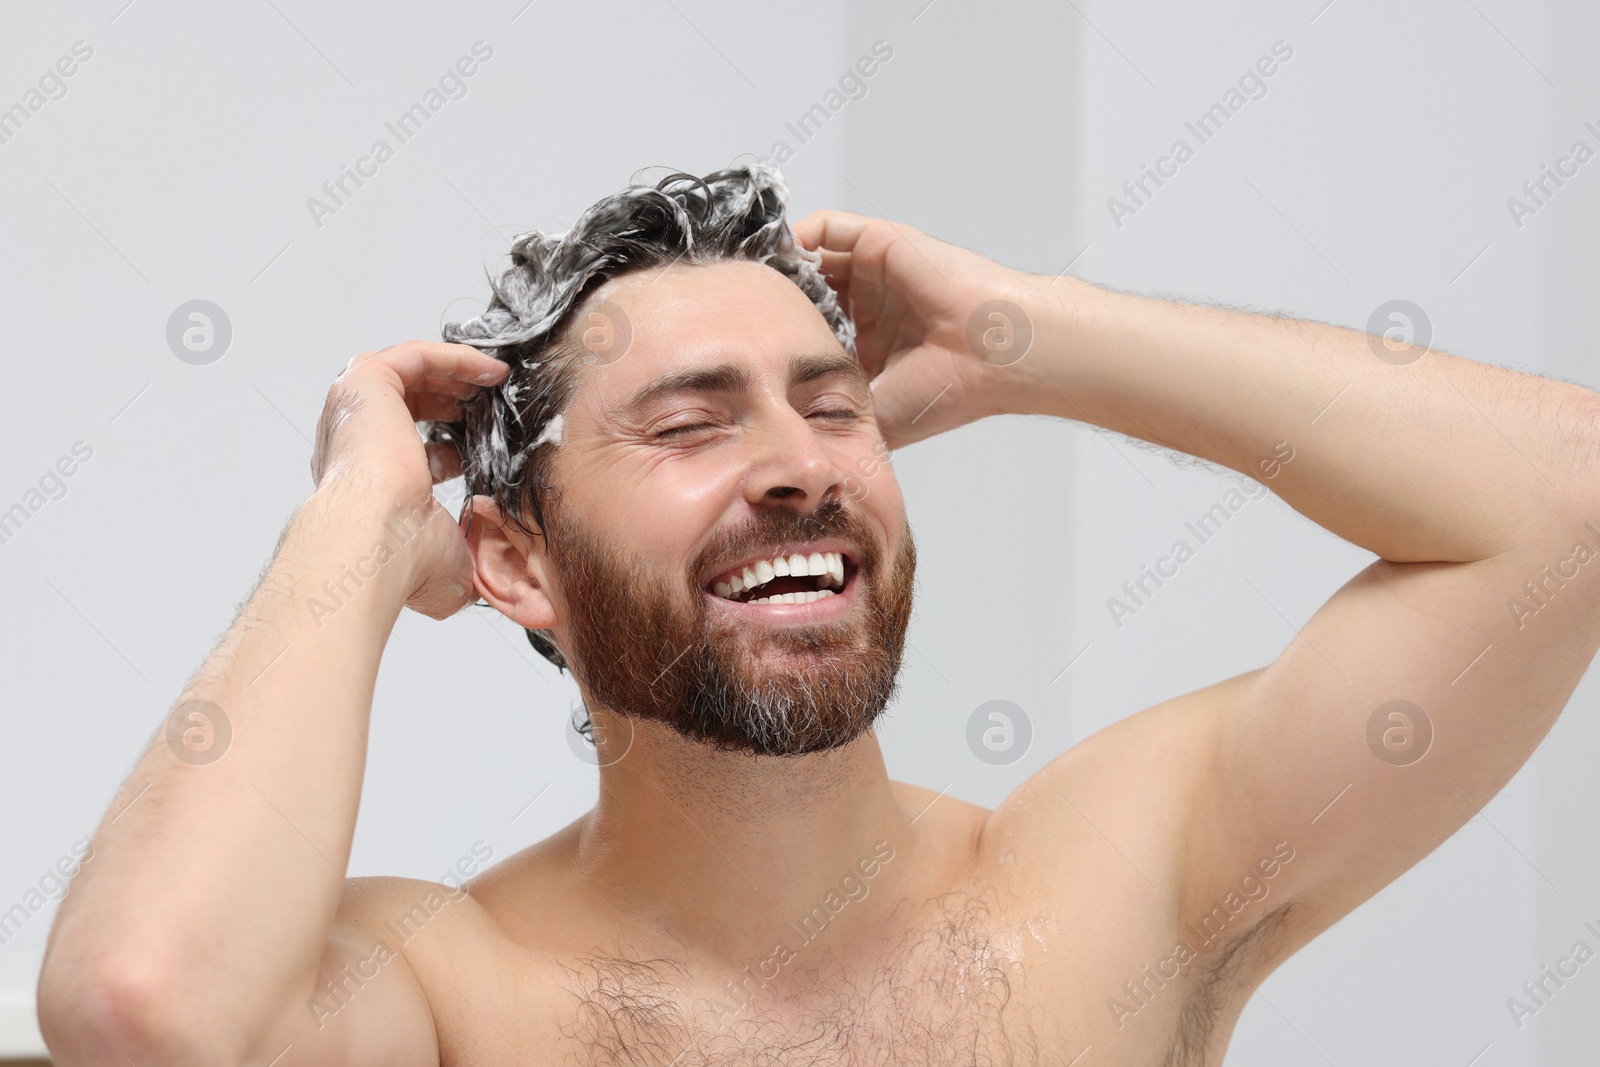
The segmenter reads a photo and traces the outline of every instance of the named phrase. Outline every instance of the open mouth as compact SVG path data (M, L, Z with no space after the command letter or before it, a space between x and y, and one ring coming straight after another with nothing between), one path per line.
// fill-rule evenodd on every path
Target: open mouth
M845 551L795 551L775 554L767 558L751 561L723 572L708 585L708 591L722 599L745 604L805 604L839 595L854 570L854 564Z

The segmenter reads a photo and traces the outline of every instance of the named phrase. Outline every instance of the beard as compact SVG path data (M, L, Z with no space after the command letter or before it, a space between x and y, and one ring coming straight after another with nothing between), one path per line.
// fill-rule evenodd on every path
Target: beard
M562 513L558 500L546 511L546 547L570 611L570 663L588 698L620 716L664 723L686 738L720 750L772 756L794 756L830 750L851 742L874 725L894 695L912 604L916 552L908 525L902 527L901 546L892 562L872 528L837 499L831 499L807 516L782 507L760 512L750 522L722 532L692 561L687 573L666 573ZM843 537L857 556L850 592L857 601L844 618L812 625L766 626L738 622L731 612L714 611L699 583L713 561L755 555L781 542L815 540L825 537Z

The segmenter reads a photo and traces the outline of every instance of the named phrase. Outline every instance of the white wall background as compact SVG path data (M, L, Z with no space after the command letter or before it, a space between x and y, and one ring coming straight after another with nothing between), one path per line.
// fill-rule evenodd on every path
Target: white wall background
M786 140L795 215L830 205L901 220L1019 268L1364 326L1380 303L1402 297L1425 308L1439 347L1600 386L1595 349L1600 162L1592 163L1518 229L1505 200L1600 122L1600 15L1577 0L1414 2L976 4L971 0L815 4L799 11L693 0L577 4L551 0L367 7L270 0L221 9L187 0L107 0L0 12L0 109L15 103L79 40L94 54L0 149L0 303L7 326L10 443L0 456L0 511L19 501L81 439L94 454L0 549L5 740L0 743L0 910L12 906L91 828L181 686L226 627L309 485L310 439L327 385L352 353L423 335L483 302L483 272L521 229L564 229L581 209L647 165L703 172ZM1116 628L1104 601L1234 481L1076 424L1005 418L906 449L896 459L921 547L921 598L900 700L882 735L892 775L990 805L1061 750L1123 715L1271 659L1308 614L1369 558L1268 497L1244 509L1143 611ZM1569 1064L1593 1061L1600 978L1586 969L1519 1030L1504 1003L1600 918L1597 684L1593 672L1528 769L1425 862L1285 965L1243 1015L1229 1064ZM574 692L499 615L478 608L440 624L409 613L399 621L377 687L367 784L350 873L434 877L481 839L501 858L555 830L592 804L596 774L563 739ZM1105 201L1158 156L1279 39L1294 56L1149 202L1117 226ZM494 55L336 214L315 223L305 203L481 39ZM29 1003L53 903L0 948L0 1051L38 1049ZM1035 732L1027 755L1007 768L981 764L965 746L966 720L979 703L1002 697L1022 706ZM216 302L233 326L229 350L210 366L181 363L165 341L169 315L193 298ZM804 145L786 127L880 39L895 56ZM1035 559L1043 578L993 577Z

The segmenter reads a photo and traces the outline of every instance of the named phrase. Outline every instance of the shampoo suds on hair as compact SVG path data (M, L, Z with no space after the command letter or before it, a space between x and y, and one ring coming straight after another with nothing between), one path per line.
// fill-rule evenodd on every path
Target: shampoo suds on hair
M547 442L552 443L558 447L563 443L564 427L564 413L559 413L549 420L531 447L535 449Z

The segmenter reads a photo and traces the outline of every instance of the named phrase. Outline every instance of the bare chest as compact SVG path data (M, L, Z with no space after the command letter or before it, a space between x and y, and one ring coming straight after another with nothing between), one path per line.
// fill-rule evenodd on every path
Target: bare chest
M772 949L738 970L718 975L671 959L584 958L566 963L561 995L550 1000L562 1034L563 1062L578 1065L671 1065L677 1067L747 1064L877 1065L930 1064L1054 1065L1071 1062L1055 1052L1059 1037L1044 996L1030 983L1027 950L984 898L953 894L936 904L932 921L897 939L889 953L863 954L838 945L808 945L797 930L777 936Z
M1003 910L988 896L954 892L924 904L916 922L883 950L809 940L792 930L740 967L711 968L668 955L583 955L523 964L476 992L452 988L439 1028L444 1065L557 1064L573 1067L662 1067L904 1065L1023 1067L1085 1067L1107 1063L1159 1067L1218 1065L1243 998L1180 980L1154 985L1144 964L1159 941L1138 937L1126 944L1084 931L1078 936L1038 935L1050 923L1036 911Z
M451 984L429 982L445 1067L509 1063L620 1067L709 1067L713 1065L993 1065L997 1067L1084 1067L1112 1063L1134 1067L1216 1067L1251 988L1239 970L1251 937L1228 946L1171 922L1119 865L1103 872L1084 862L1073 879L1007 875L1023 865L1003 862L915 906L905 897L890 915L906 912L902 921L847 936L834 927L821 935L788 923L742 961L712 965L672 950L677 942L657 939L653 951L542 953L529 944L500 938L454 955ZM1196 951L1179 957L1173 947L1186 938Z

